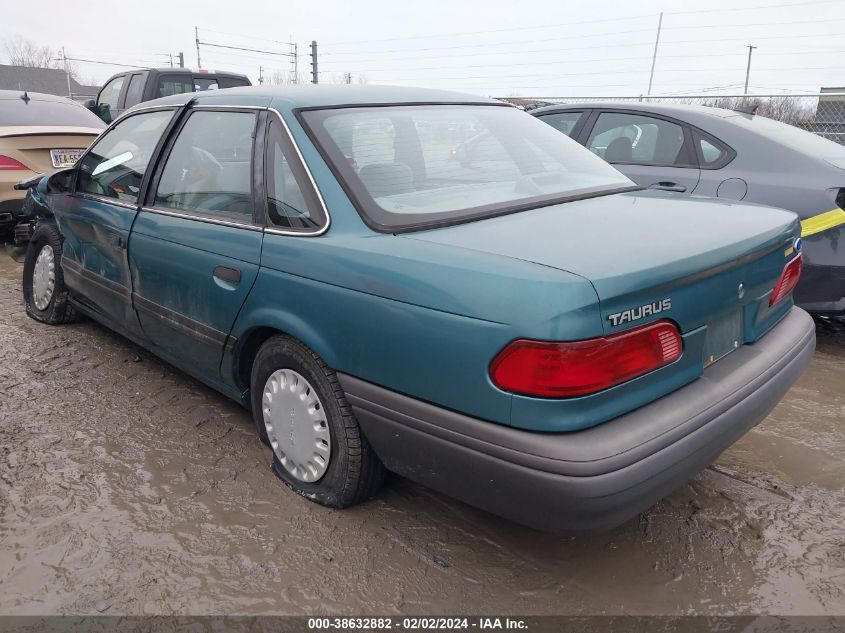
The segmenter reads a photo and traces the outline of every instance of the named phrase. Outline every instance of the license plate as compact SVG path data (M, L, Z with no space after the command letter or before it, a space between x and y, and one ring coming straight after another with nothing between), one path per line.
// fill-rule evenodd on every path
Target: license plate
M704 359L705 368L724 357L739 347L742 343L742 311L736 311L715 319L707 324L707 338L705 346Z
M59 168L66 167L70 167L74 165L84 151L84 149L54 149L50 151L53 167Z

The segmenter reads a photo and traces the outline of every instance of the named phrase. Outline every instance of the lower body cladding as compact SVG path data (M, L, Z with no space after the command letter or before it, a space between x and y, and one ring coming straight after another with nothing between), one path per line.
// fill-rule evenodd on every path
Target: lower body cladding
M755 344L741 347L705 370L702 378L650 404L618 418L584 431L549 434L526 431L471 418L388 390L347 375L339 376L347 397L371 445L389 470L480 508L544 531L562 533L611 528L633 517L693 478L746 432L765 418L810 363L815 346L815 322L802 310L795 308Z

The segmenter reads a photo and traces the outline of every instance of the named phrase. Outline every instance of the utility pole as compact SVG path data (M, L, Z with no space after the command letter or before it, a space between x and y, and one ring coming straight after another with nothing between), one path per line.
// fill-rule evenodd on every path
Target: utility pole
M746 74L744 90L744 94L748 94L748 89L750 73L750 69L752 53L756 46L748 45L748 57Z
M662 26L663 12L660 12L659 17L658 26L654 48L651 68L647 92L647 96L650 96L652 89L653 79L659 43Z
M263 66L260 66L259 69L259 76L258 80L259 84L263 85L264 80L263 71Z
M298 47L297 43L292 43L292 49L293 53L292 57L293 73L292 83L297 84L298 82Z
M200 42L198 34L198 27L195 26L195 37L197 53L197 67L198 71L202 66L201 64L200 53Z
M66 75L68 95L68 98L72 98L71 79L68 66L68 62L64 46L61 48L63 64Z
M317 46L317 42L314 40L312 40L311 45L311 51L312 79L312 84L318 84L318 67Z
M351 84L352 82L352 73L350 72L346 72L345 75L344 79L346 84Z
M178 55L179 57L179 66L180 68L184 68L184 53L180 51Z

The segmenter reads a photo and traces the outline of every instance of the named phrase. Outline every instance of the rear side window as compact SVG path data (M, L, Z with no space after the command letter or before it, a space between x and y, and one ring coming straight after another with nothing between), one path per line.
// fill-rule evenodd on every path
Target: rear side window
M293 149L279 122L271 118L268 125L265 167L265 179L267 190L267 209L270 222L275 226L296 231L315 231L325 224L326 218L321 206L306 182L307 177L301 165L294 158Z
M220 88L227 88L245 86L249 86L250 82L246 78L228 77L219 77L217 81Z
M212 90L216 90L220 87L218 83L216 78L212 78L196 77L195 75L194 80L194 90L197 92Z
M143 89L145 81L145 76L141 74L133 74L130 79L125 99L124 107L129 108L141 102L142 98Z
M41 100L28 95L28 99L22 99L24 92L15 92L11 98L0 99L0 126L63 126L97 128L105 128L104 122L84 107L68 100Z
M132 115L122 120L96 142L80 163L77 191L112 198L133 204L137 202L141 184L151 156L162 133L173 115L171 109Z
M698 155L700 166L705 169L717 169L722 167L729 163L735 155L733 151L728 147L714 138L703 134L696 130L693 130L693 137Z
M172 147L161 175L155 198L155 206L192 212L202 215L241 222L253 222L253 208L251 190L252 151L256 117L252 112L195 111L181 129Z
M158 97L164 97L179 94L193 92L193 79L189 76L174 76L163 76L158 79Z
M628 163L665 166L686 166L691 163L685 146L685 137L683 129L680 125L663 119L635 114L618 112L605 112L600 114L592 131L587 146L594 153L611 163Z
M554 113L538 117L542 121L550 125L554 128L570 137L574 128L583 113L579 111L577 112L566 112Z

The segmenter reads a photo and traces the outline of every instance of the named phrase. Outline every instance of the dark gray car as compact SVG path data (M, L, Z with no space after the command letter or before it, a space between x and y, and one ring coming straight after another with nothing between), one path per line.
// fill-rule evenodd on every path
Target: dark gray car
M781 207L798 213L802 220L805 266L802 280L795 293L795 301L807 310L820 314L845 314L845 147L801 129L753 114L710 107L631 102L569 104L539 108L530 112L599 155L641 186L685 194L703 195Z

